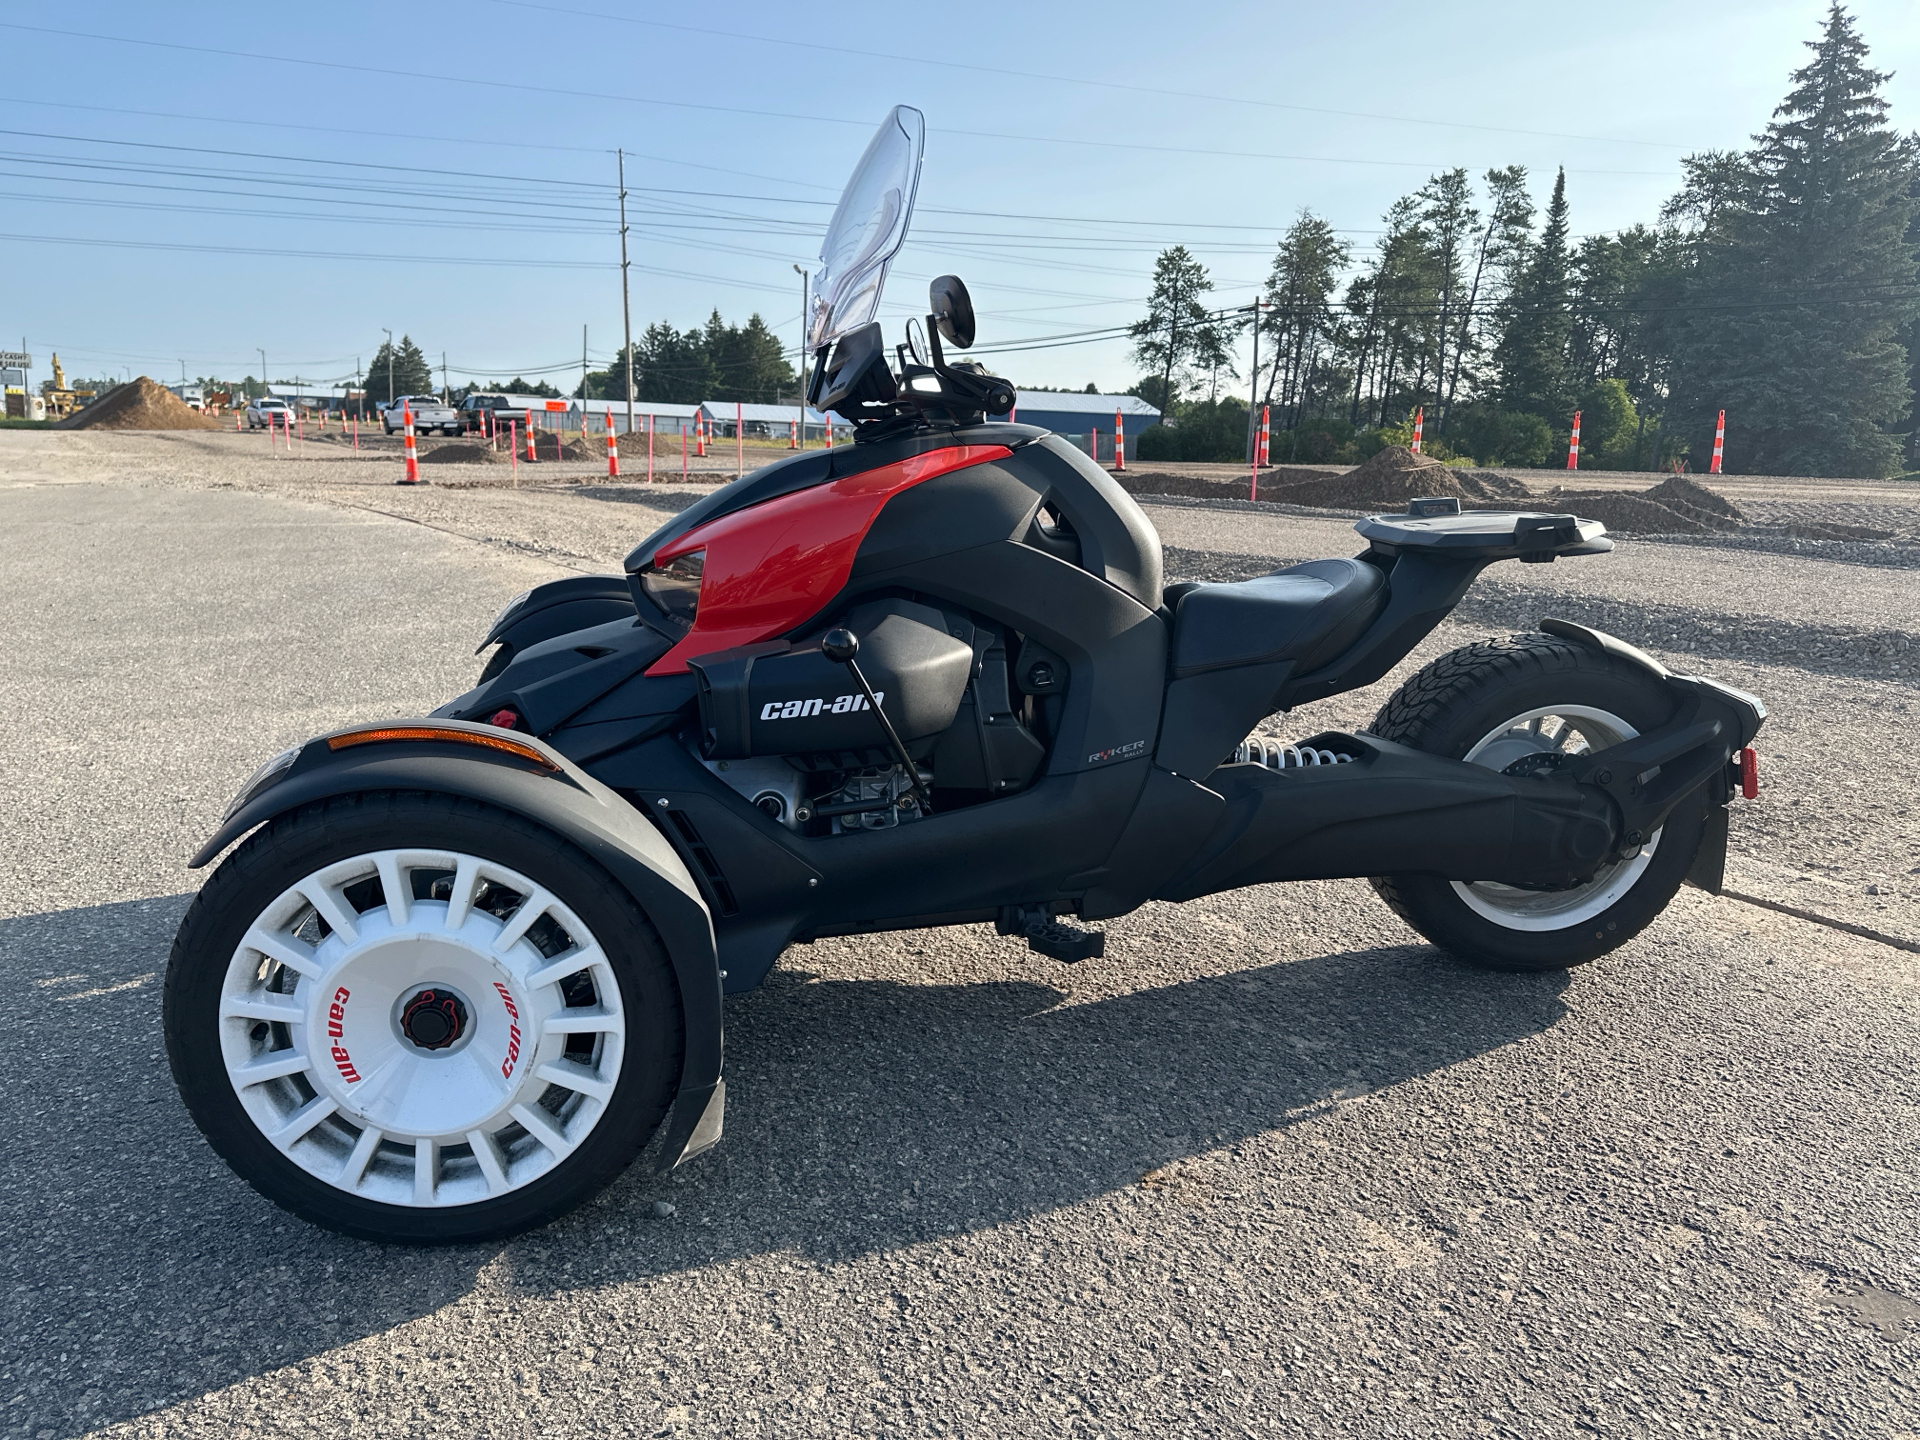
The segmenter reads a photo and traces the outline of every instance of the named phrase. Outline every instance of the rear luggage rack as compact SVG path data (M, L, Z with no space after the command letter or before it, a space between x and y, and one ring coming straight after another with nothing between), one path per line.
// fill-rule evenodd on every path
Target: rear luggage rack
M1436 559L1486 562L1511 558L1546 564L1559 557L1605 553L1613 548L1602 523L1566 514L1483 510L1462 512L1457 498L1438 497L1409 501L1408 513L1372 515L1356 523L1355 530L1368 540L1371 552L1390 559L1410 550L1426 553Z

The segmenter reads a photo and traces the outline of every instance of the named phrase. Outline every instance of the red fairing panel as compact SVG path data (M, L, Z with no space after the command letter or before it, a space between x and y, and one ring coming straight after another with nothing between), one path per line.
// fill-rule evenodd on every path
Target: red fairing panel
M859 547L887 500L909 488L954 470L1010 456L1011 450L998 444L943 448L779 498L715 519L661 548L652 562L657 566L699 549L706 552L696 620L688 634L646 672L652 676L685 671L686 659L777 637L805 623L845 587Z

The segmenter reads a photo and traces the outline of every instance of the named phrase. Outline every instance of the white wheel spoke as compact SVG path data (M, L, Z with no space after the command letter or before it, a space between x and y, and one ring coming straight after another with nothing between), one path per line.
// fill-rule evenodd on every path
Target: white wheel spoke
M453 879L444 923L447 931L456 931L462 928L468 919L479 882L479 863L472 856L457 856L455 875Z
M310 1068L308 1057L298 1049L271 1052L239 1067L233 1073L237 1084L246 1087L306 1071Z
M595 1034L624 1029L621 1018L600 1006L564 1008L548 1018L543 1024L542 1031L544 1035Z
M293 938L272 935L256 926L248 931L241 943L243 949L257 952L305 977L317 979L323 972L323 967L310 948Z
M502 955L521 939L532 925L556 903L556 897L543 890L537 890L527 896L492 944L494 955Z
M295 889L314 908L336 936L350 946L358 936L357 918L332 890L315 877L311 877Z
M431 1139L419 1138L414 1141L415 1158L414 1169L414 1202L420 1205L429 1205L433 1203L437 1177L438 1161L438 1144Z
M512 1107L509 1112L533 1137L557 1158L563 1157L572 1149L572 1144L562 1132L553 1124L552 1117L545 1112L527 1104L519 1104Z
M390 923L396 928L407 926L412 902L410 875L402 871L396 854L389 852L376 857L376 866Z
M336 1182L349 1191L357 1189L384 1134L378 1127L366 1126L362 1131Z
M604 1102L612 1095L614 1086L601 1080L595 1072L567 1062L550 1062L537 1067L535 1077Z
M476 1129L467 1132L467 1141L486 1179L490 1194L498 1194L509 1187L502 1158L490 1134L482 1130Z
M338 1106L334 1100L325 1096L316 1096L289 1117L286 1125L268 1136L281 1150L286 1150L320 1123L336 1112Z
M238 1018L298 1025L304 1020L304 1010L290 995L275 995L271 992L253 992L249 994L231 995L223 998L220 1013L223 1019Z
M580 971L605 961L605 956L597 946L582 946L552 959L526 977L524 983L530 988L537 989L554 983Z

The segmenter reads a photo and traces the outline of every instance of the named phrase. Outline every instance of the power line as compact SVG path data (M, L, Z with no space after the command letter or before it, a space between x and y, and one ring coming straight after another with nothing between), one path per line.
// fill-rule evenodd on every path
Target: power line
M833 45L767 36L709 26L693 26L523 0L491 0L510 7L675 31L707 37L720 36L732 39L825 52L843 59L848 55L1019 78L1175 99L1237 104L1259 108L1516 135L1679 150L1685 147L1665 142L1553 132L1311 106L1210 92L1190 92L1089 78L1085 75L1055 74L1017 70L1003 65L984 65L911 54L856 49L839 43Z
M161 41L0 22L0 29L188 53L365 74L414 82L425 81L534 94L738 115L753 118L865 127L869 120L766 110L545 86L413 70L406 71L305 57L221 49ZM1299 163L1383 166L1433 170L1447 167L1421 161L1297 155L1094 140L1054 135L1032 135L935 126L935 132L998 141L1087 147L1157 154L1182 154L1221 158L1275 160ZM1589 173L1671 175L1672 171L1567 171L1571 174Z

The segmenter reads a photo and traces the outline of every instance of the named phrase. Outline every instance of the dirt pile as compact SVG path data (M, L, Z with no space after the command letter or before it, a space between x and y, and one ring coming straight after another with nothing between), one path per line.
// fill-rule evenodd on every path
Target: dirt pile
M556 461L561 460L579 461L597 458L591 449L577 440L565 441L557 433L535 430L535 454L538 460ZM604 458L604 444L599 456ZM524 460L524 447L521 454Z
M1602 522L1610 531L1647 534L1703 535L1738 531L1746 517L1723 497L1678 474L1639 494L1605 491L1581 491L1558 486L1541 498L1544 502Z
M503 464L509 464L509 458L504 450L497 451L481 440L457 440L421 449L418 460L422 464Z
M116 387L81 411L58 424L55 428L66 429L167 430L208 430L222 428L217 421L194 410L165 388L144 375L128 383Z
M1258 495L1261 502L1352 512L1385 513L1405 511L1408 500L1431 497L1455 497L1465 509L1567 511L1604 523L1610 531L1641 534L1706 535L1738 531L1746 517L1725 498L1685 477L1673 476L1643 492L1580 490L1562 486L1538 492L1521 479L1489 470L1449 466L1392 445L1343 475L1298 466L1261 472ZM1195 495L1227 499L1247 499L1248 478L1224 480L1172 472L1142 471L1117 476L1128 488L1143 494Z
M1314 472L1310 478L1291 483L1262 481L1260 498L1273 502L1342 510L1404 511L1410 499L1449 496L1464 501L1486 498L1484 487L1469 491L1453 469L1399 446L1388 446L1343 476Z

